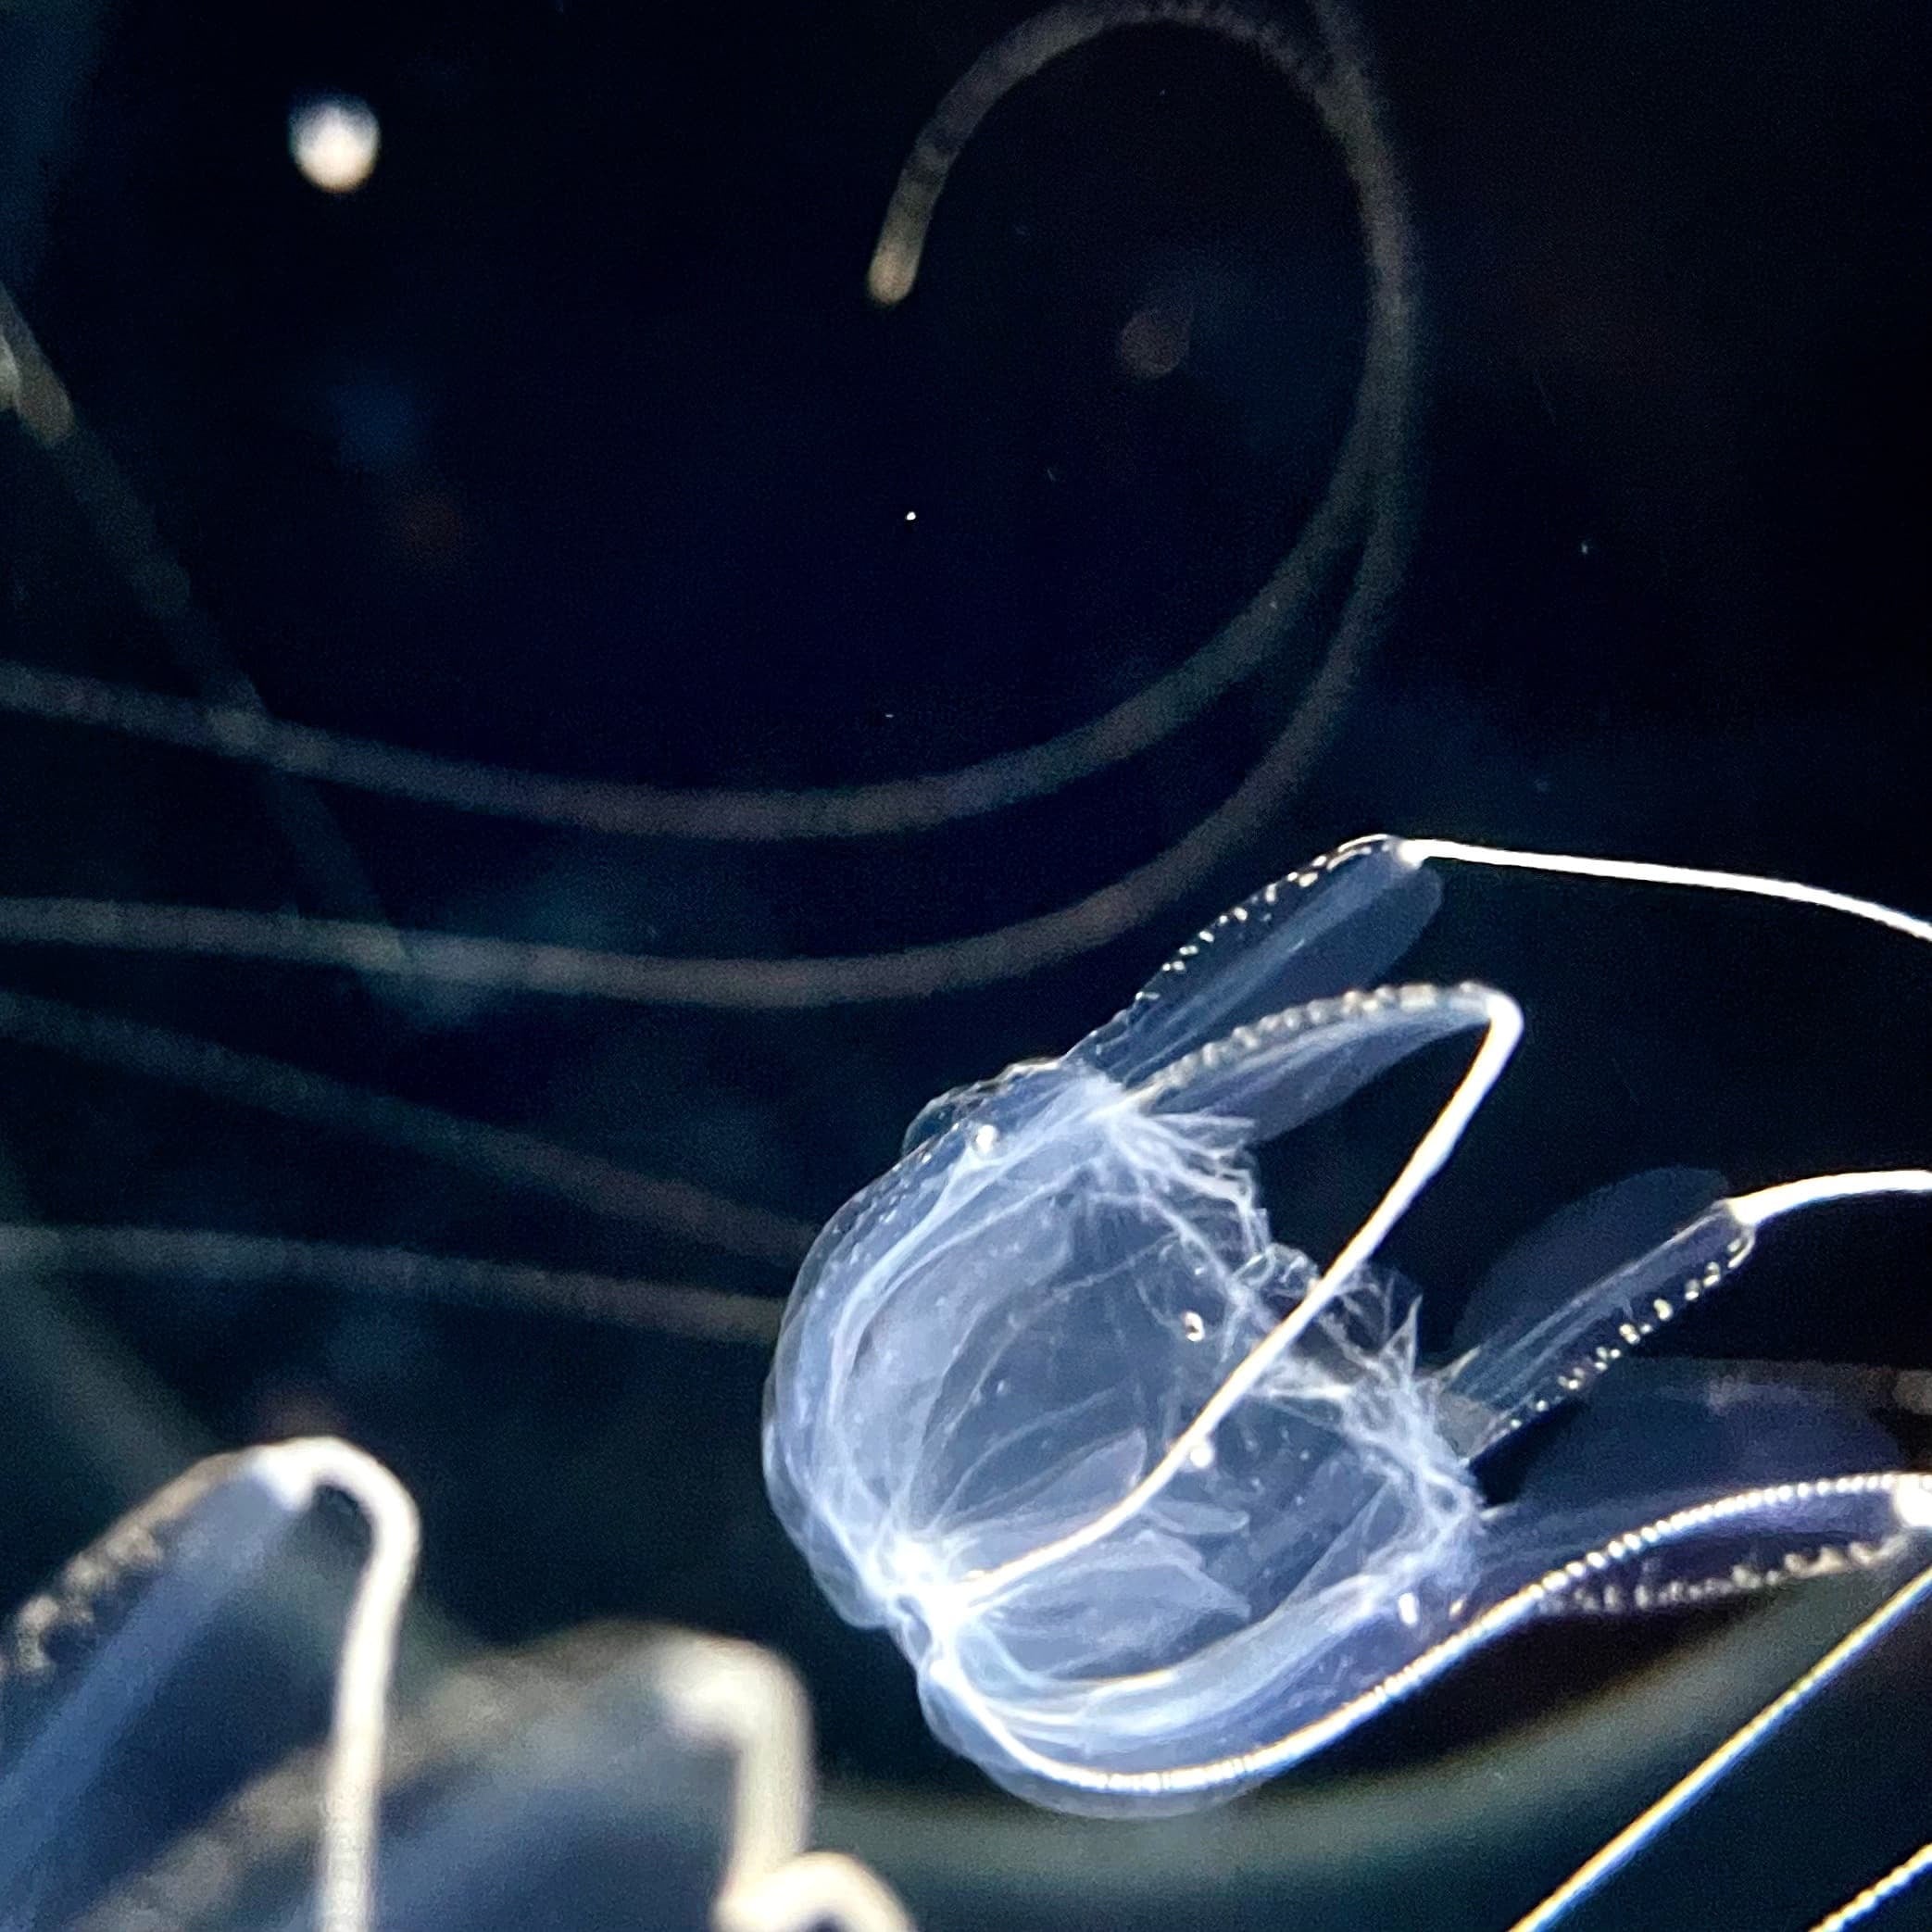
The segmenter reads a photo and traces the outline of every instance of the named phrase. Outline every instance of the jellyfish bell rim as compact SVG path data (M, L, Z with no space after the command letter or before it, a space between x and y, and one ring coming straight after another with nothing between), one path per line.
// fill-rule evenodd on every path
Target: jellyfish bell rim
M1045 1758L1025 1747L955 1675L938 1681L922 1664L919 1669L920 1700L937 1735L1001 1788L1042 1809L1081 1816L1134 1819L1177 1815L1226 1803L1293 1768L1398 1702L1424 1690L1459 1664L1542 1616L1563 1610L1567 1599L1657 1545L1702 1531L1714 1520L1800 1503L1855 1498L1881 1500L1898 1533L1892 1545L1862 1548L1849 1567L1884 1574L1903 1570L1906 1581L1887 1600L1888 1609L1932 1575L1932 1473L1895 1470L1829 1478L1820 1482L1777 1484L1698 1501L1576 1555L1528 1580L1422 1651L1408 1663L1311 1725L1261 1749L1208 1763L1144 1773L1106 1772ZM997 1742L1000 1754L991 1758L971 1746L975 1733ZM966 1703L940 1697L949 1681L969 1691ZM1908 1553L1920 1559L1917 1570L1906 1562Z

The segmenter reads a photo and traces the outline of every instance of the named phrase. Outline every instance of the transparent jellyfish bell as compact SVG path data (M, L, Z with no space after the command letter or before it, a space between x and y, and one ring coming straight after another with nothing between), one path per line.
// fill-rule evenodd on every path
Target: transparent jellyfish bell
M1356 842L1237 906L1177 954L1126 1010L1062 1057L950 1095L922 1113L900 1163L835 1216L809 1255L786 1315L767 1393L764 1453L774 1506L843 1615L889 1629L915 1667L934 1730L1011 1790L1062 1810L1142 1815L1223 1800L1307 1755L1526 1616L1560 1608L1647 1608L1694 1600L1788 1564L1876 1561L1898 1549L1919 1493L1878 1433L1827 1400L1712 1382L1607 1404L1593 1426L1540 1456L1522 1496L1487 1506L1474 1465L1524 1425L1584 1393L1686 1302L1715 1288L1748 1258L1761 1225L1791 1209L1862 1193L1926 1191L1923 1170L1821 1177L1727 1198L1716 1176L1675 1170L1634 1177L1566 1211L1500 1262L1474 1298L1449 1362L1418 1363L1412 1309L1374 1258L1382 1238L1449 1154L1521 1036L1514 1002L1485 986L1378 985L1436 906L1432 860L1495 863L1787 897L1926 934L1921 922L1779 882L1374 837ZM1474 1034L1468 1069L1363 1225L1325 1266L1273 1236L1248 1152L1332 1108L1424 1046Z

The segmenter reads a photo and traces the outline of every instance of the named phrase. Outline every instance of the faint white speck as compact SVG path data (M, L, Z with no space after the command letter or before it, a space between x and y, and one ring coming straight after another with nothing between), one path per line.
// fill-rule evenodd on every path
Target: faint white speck
M363 185L373 169L380 148L380 128L374 113L366 102L349 95L329 95L302 102L290 113L289 151L301 173L315 186L332 194L349 194Z

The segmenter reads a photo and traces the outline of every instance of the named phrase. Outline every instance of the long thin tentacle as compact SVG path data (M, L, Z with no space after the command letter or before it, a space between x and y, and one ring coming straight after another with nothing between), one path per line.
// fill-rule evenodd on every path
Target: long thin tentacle
M1344 546L1356 546L1355 575L1321 660L1283 729L1230 797L1156 858L1073 903L993 931L882 956L776 960L639 960L396 931L372 922L320 922L305 938L300 922L209 908L147 908L87 901L11 902L0 914L10 938L64 943L293 960L376 972L701 1006L787 1009L909 998L1022 976L1111 942L1190 891L1281 811L1325 746L1401 581L1409 549L1418 361L1414 261L1405 190L1362 50L1340 8L1315 0L1318 42L1304 45L1280 21L1213 0L1076 0L1027 22L985 55L947 98L973 97L983 113L1049 59L1120 29L1160 24L1198 29L1252 50L1306 94L1337 144L1357 194L1368 267L1370 314L1356 419L1328 497L1274 574L1233 624L1169 678L1072 734L970 769L881 788L792 795L626 793L511 778L366 743L328 740L261 717L252 706L222 709L203 725L163 698L9 667L0 678L0 705L127 730L320 779L339 779L433 802L611 830L671 830L704 837L823 837L919 829L1035 795L1156 742L1257 666L1306 610ZM950 126L947 166L968 133L941 107L907 170L929 168L935 128ZM881 239L910 232L900 197Z
M1932 1593L1932 1565L1921 1569L1803 1674L1637 1815L1568 1879L1512 1927L1509 1932L1549 1932L1846 1670L1868 1651ZM1901 1506L1908 1494L1923 1511L1929 1501L1923 1489L1900 1490Z

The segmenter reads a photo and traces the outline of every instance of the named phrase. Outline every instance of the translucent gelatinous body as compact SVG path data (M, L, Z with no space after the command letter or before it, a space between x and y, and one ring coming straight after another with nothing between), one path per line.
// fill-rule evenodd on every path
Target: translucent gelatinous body
M199 1462L116 1524L0 1628L0 1924L94 1932L282 1926L354 1932L405 1926L429 1932L527 1924L602 1923L623 1884L648 1887L652 1925L709 1925L711 1932L911 1932L905 1910L881 1881L849 1856L807 1850L812 1788L809 1714L799 1687L778 1660L754 1647L684 1631L595 1625L526 1653L470 1660L407 1714L390 1750L389 1676L419 1538L415 1505L392 1474L346 1442L308 1438ZM341 1490L368 1518L369 1551L341 1643L329 1746L241 1784L211 1816L207 1802L301 1735L314 1679L310 1652L337 1581L328 1557L289 1549L290 1532L323 1489Z
M1223 1798L1303 1756L1532 1612L1670 1604L1892 1551L1926 1524L1923 1479L1882 1474L1894 1451L1863 1418L1791 1389L1698 1380L1606 1400L1540 1458L1513 1502L1487 1507L1473 1469L1493 1446L1583 1391L1684 1303L1712 1290L1749 1255L1758 1225L1792 1208L1851 1194L1932 1190L1923 1171L1825 1177L1726 1199L1717 1177L1677 1170L1637 1176L1565 1211L1503 1261L1470 1300L1453 1361L1423 1368L1405 1297L1373 1260L1381 1238L1447 1157L1515 1045L1522 1022L1508 996L1481 986L1375 985L1436 908L1432 859L1515 864L1797 898L1926 935L1922 922L1783 883L1374 837L1359 841L1236 908L1178 953L1127 1009L1056 1061L1028 1063L932 1103L912 1125L901 1161L835 1216L811 1250L788 1309L768 1390L764 1453L774 1506L843 1615L888 1628L914 1666L935 1730L1013 1790L1068 1810L1147 1813ZM1464 1032L1481 1035L1465 1073L1364 1224L1325 1267L1275 1238L1259 1198L1248 1149L1337 1104L1410 1053Z

